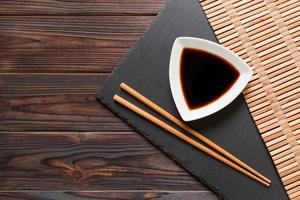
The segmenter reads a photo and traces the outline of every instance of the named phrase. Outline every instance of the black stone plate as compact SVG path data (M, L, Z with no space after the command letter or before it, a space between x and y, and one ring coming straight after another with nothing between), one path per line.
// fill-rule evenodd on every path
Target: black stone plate
M272 186L268 188L256 182L242 174L192 147L118 104L111 99L114 94L118 94L149 111L150 110L120 89L118 84L125 82L176 116L180 117L175 106L170 89L168 74L170 52L175 38L182 36L190 36L202 38L217 42L213 32L200 5L197 0L171 0L166 5L165 9L161 12L138 42L131 48L128 54L105 82L97 95L97 99L103 103L144 136L157 147L168 155L191 174L204 183L224 199L243 200L283 200L288 199L270 156L250 115L244 99L241 95L232 103L224 109L206 118L194 121L189 124L232 153L261 172L272 180ZM157 116L157 113L150 112Z

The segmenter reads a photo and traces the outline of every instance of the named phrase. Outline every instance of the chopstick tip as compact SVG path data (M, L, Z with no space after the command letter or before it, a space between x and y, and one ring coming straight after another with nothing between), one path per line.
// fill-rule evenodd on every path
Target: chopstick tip
M270 187L271 183L268 182L261 179L260 179L259 183L260 181L264 186L269 187Z

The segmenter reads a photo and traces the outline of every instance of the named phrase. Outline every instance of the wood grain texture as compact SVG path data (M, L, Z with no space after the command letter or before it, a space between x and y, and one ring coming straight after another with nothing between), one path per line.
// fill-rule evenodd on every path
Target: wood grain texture
M0 130L13 131L47 131L51 130L58 131L133 131L130 127L124 123L95 99L95 93L103 81L108 75L102 74L97 75L75 74L59 74L47 75L25 74L7 74L5 75L0 75L1 79L0 86L2 88L0 91L0 115L2 120L0 120Z
M207 191L207 189L153 147L124 123L101 104L95 101L94 93L108 75L104 74L87 75L83 74L41 74L6 74L1 76L1 89L0 97L1 101L0 142L0 173L1 179L0 188L5 191L10 190L120 190L154 190L183 191L190 190ZM86 130L95 131L99 129L103 132L47 132L51 130L60 131L82 131ZM2 130L17 131L22 132L6 132ZM46 132L31 132L36 130Z
M3 200L12 200L16 199L25 200L55 200L59 199L70 200L102 200L129 200L133 199L146 200L187 200L185 199L194 200L217 200L218 198L210 192L202 191L187 191L189 192L183 191L130 191L126 192L122 191L98 192L73 191L57 192L52 192L44 191L42 192L0 192L0 198Z
M192 199L214 200L216 196L125 124L110 111L95 100L95 93L108 74L120 61L132 44L139 38L166 0L92 0L82 1L32 0L28 1L18 0L4 1L0 1L0 181L0 199L8 200L17 199L132 199Z
M100 0L88 0L82 1L78 0L68 1L46 0L41 1L39 0L32 0L28 1L18 0L2 0L0 8L0 15L62 15L156 15L158 11L162 8L166 0Z
M158 150L152 146L141 136L134 133L125 132L121 133L99 132L69 132L65 133L61 132L2 132L0 135L0 187L2 191L11 190L80 190L88 191L101 190L161 190L172 191L183 190L187 191L200 190L204 190L203 186Z
M0 72L18 73L23 72L45 73L70 72L92 73L99 72L110 72L120 61L130 47L142 34L153 18L152 16L55 16L41 16L37 17L33 16L0 16Z

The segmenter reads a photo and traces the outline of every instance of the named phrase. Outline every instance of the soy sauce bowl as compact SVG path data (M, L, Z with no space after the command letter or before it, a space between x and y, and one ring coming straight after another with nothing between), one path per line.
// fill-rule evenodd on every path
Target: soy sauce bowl
M246 86L251 78L253 73L251 69L243 60L230 50L218 44L204 39L189 37L180 37L175 40L172 48L169 66L169 78L172 95L175 102L177 108L181 116L184 121L190 121L206 117L222 109L232 102L243 90ZM188 104L184 95L181 81L180 76L180 62L182 53L184 48L189 48L196 49L210 53L219 57L225 60L229 63L239 72L239 76L233 85L223 94L215 100L203 106L197 108L191 109Z

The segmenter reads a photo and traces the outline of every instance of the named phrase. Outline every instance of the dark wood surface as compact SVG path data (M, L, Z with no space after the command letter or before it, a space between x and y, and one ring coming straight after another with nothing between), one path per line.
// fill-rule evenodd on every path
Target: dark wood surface
M196 199L212 200L217 199L215 195L152 145L102 105L95 100L96 91L103 81L126 53L128 49L140 36L160 9L164 6L165 0L118 0L58 1L54 0L36 1L9 0L0 2L0 195L0 199Z

